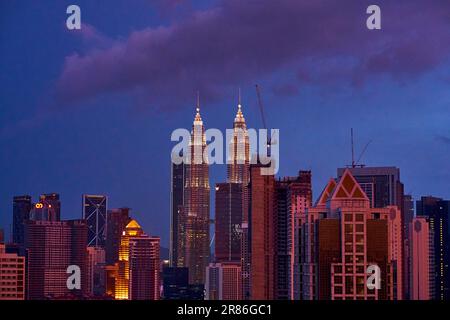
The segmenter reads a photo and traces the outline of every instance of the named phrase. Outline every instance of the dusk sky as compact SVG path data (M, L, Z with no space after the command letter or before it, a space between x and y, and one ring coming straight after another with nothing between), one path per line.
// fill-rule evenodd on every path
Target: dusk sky
M207 128L230 129L237 109L238 87L242 92L243 111L249 128L262 128L254 85L258 83L261 87L268 127L280 129L280 176L295 175L299 169L312 169L314 200L329 178L336 176L336 169L351 162L350 128L354 128L357 157L368 141L372 140L361 160L367 166L399 166L406 191L414 196L432 195L450 199L450 0L429 0L365 1L257 0L196 1L178 0L117 0L101 1L21 0L0 1L0 227L7 231L12 221L12 199L14 195L31 194L35 201L40 193L58 192L62 196L62 219L81 218L81 197L83 193L109 195L109 208L128 206L148 234L161 236L163 246L168 247L170 182L170 152L175 143L169 140L175 128L190 128L195 114L196 91L200 91L202 117ZM75 3L81 7L82 30L67 30L66 25L66 7ZM372 3L381 7L382 30L366 29L366 9ZM225 180L226 167L215 165L210 168L211 185ZM211 216L215 212L212 197Z

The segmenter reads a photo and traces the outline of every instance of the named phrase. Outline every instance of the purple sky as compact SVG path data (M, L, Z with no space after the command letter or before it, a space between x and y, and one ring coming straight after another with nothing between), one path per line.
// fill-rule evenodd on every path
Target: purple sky
M81 193L104 193L110 196L110 207L129 206L148 233L161 235L163 244L167 244L169 217L170 134L175 128L191 126L194 114L195 92L200 90L203 118L207 127L229 128L234 118L238 87L243 91L243 109L249 127L261 127L254 88L255 82L261 85L269 127L280 128L281 155L280 175L294 175L300 168L313 170L314 198L338 167L350 162L349 130L355 128L357 153L372 139L362 161L369 165L392 165L400 167L406 191L416 196L428 194L450 198L450 93L450 1L441 0L367 1L359 0L337 1L266 0L248 1L112 0L107 5L92 1L21 1L0 3L0 164L3 172L0 181L0 225L7 229L11 221L12 195L60 192L63 200L63 218L75 218L81 216ZM77 3L82 9L82 31L70 31L65 28L66 6ZM369 31L366 27L366 6L375 3L382 8L382 30ZM220 182L225 178L225 167L215 166L211 168L211 183Z

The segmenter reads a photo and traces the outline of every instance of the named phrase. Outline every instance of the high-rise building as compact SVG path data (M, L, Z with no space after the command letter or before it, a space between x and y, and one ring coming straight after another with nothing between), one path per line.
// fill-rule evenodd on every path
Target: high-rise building
M145 234L136 220L131 220L125 228L122 234L120 245L118 266L115 284L115 299L150 300L155 300L159 299L159 287L160 283L159 276L160 239L157 237L151 237Z
M27 221L25 225L25 246L28 251L28 299L41 299L63 297L71 293L76 294L87 294L87 226L83 220L70 220L68 221ZM67 286L67 268L71 265L76 265L80 267L81 283L81 290L70 291Z
M276 207L274 215L275 244L276 248L275 259L275 294L274 298L278 300L288 300L299 299L300 293L300 275L299 265L300 243L299 231L300 221L304 218L305 214L306 208L310 207L312 201L311 178L311 171L300 171L297 177L285 177L277 181L275 185L275 193Z
M106 291L106 278L105 263L106 259L105 252L105 248L100 247L87 246L88 255L88 259L87 268L88 273L87 280L87 291L89 295L94 296L101 296L105 295Z
M0 229L0 243L4 243L4 230L2 229Z
M180 261L178 252L182 249L181 244L183 236L183 232L178 232L182 226L179 223L184 205L184 191L186 179L186 167L185 163L176 164L172 162L171 169L171 199L170 208L171 212L170 229L170 242L169 255L170 265L174 267L184 265L183 261Z
M291 269L293 273L293 283L289 291L292 298L290 299L299 300L301 296L301 290L302 286L301 279L301 249L302 245L301 228L303 222L306 216L306 209L312 206L312 194L311 171L304 171L300 170L297 177L288 179L289 184L288 197L290 210L294 220L294 234L293 241L294 243L291 249L294 249L293 258L291 261Z
M26 277L25 274L25 258L18 255L14 253L7 253L5 246L0 240L0 300L24 300L25 298Z
M410 230L410 247L409 245L410 253L409 255L410 259L410 300L431 300L431 294L430 277L431 271L430 240L429 224L424 217L415 217L410 223L409 232Z
M241 285L242 281L241 272L241 265L239 261L237 262L232 262L212 263L207 267L206 276L206 282L205 286L206 290L205 300L242 300L242 292Z
M450 230L449 226L450 206L450 201L435 197L427 196L416 202L416 215L426 217L429 223L429 227L433 240L433 244L432 255L434 255L434 267L432 271L434 282L434 296L431 297L436 300L450 300Z
M250 168L250 178L249 193L250 197L249 238L251 263L250 280L250 292L249 297L253 300L272 300L274 297L274 277L275 245L274 214L276 201L275 196L275 180L273 175L262 175L261 169L264 167L260 165L252 165Z
M243 194L242 183L217 183L215 189L215 253L214 257L216 262L241 262L241 228L243 212L242 211Z
M93 195L83 194L82 199L82 217L86 220L88 227L88 246L102 247L104 248L106 243L107 223L107 197L103 195Z
M189 148L188 163L186 164L185 205L179 224L183 229L183 238L184 248L183 252L178 252L180 259L182 259L184 266L189 268L189 282L192 284L204 284L206 267L209 263L210 251L210 196L209 173L209 166L207 156L207 150L205 130L198 105L197 106L197 112L193 124Z
M107 226L106 249L106 262L109 266L119 261L119 254L120 240L123 232L126 226L131 220L129 213L131 209L127 208L120 208L116 209L112 209L107 211Z
M130 273L129 292L131 300L160 300L160 294L160 238L147 236L143 236L130 238L129 243L129 261Z
M229 217L233 217L231 224L235 224L241 214L239 230L237 235L240 239L240 247L239 259L241 263L242 285L242 295L245 299L249 299L250 285L250 265L248 229L249 221L248 215L249 207L249 193L248 186L250 178L250 147L249 136L245 119L242 110L240 90L239 89L238 104L238 109L233 124L233 129L230 137L227 136L228 149L227 168L227 182L230 184L240 184L240 187L229 187L232 188L241 188L242 197L233 196L233 202L229 206L234 211L229 211ZM241 208L240 210L236 201L241 201ZM227 227L231 230L235 229L234 225ZM218 213L216 210L216 222L217 224ZM215 240L217 245L217 233Z
M302 229L303 237L303 286L302 293L304 299L363 300L387 299L398 300L403 298L402 289L402 231L400 210L395 206L388 206L384 208L371 208L369 199L350 171L346 170L338 181L330 180L315 205L308 209ZM369 276L366 271L370 265L376 265L381 271L381 289L370 289L366 286Z
M23 196L14 196L13 199L13 242L23 246L24 242L24 222L30 219L30 213L32 206L32 198L28 194Z
M59 194L55 193L52 193L48 194L44 194L40 195L39 199L39 203L43 204L43 208L46 208L48 213L47 221L60 221L61 211L61 205L60 198Z
M122 233L120 240L119 254L118 267L118 272L115 285L115 299L123 300L130 299L129 290L130 276L129 278L130 270L130 239L134 237L139 237L145 235L141 227L136 220L131 220L126 226Z
M227 181L231 183L241 183L245 185L249 184L250 151L249 137L245 120L242 110L240 95L239 92L238 109L235 119L234 118L233 131L229 143L228 148L227 171Z
M409 213L405 213L404 204L404 186L400 179L400 169L396 167L373 167L357 166L348 168L369 199L371 208L383 208L394 205L398 207L401 213L402 235L402 255L404 259L402 263L403 268L402 272L403 276L402 282L403 286L402 291L406 297L409 295L408 290L409 282L407 252L405 243L409 235L408 230L409 223L405 216ZM338 168L338 177L341 177L346 168Z
M405 300L410 300L411 294L411 290L410 286L411 282L410 280L412 276L410 273L411 271L411 259L410 255L411 251L410 244L411 240L410 238L411 234L410 229L411 223L414 218L414 203L413 199L411 195L404 195L403 200L403 216L404 220L403 223L405 232L404 233L404 260L405 266L404 264L405 275L404 280L405 278L404 289L404 296Z

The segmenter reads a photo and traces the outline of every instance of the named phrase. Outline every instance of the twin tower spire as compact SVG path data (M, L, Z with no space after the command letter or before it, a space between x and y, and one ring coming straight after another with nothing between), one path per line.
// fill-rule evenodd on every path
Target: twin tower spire
M238 108L236 116L234 122L234 127L239 127L245 129L246 127L245 123L245 119L242 112L241 95L241 91L239 87L238 94ZM194 125L197 124L202 124L202 119L200 113L200 98L199 91L197 91L196 112L196 114L194 120Z

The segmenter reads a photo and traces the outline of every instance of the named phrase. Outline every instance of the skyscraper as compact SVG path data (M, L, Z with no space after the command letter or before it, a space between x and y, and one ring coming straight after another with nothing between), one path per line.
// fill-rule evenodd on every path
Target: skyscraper
M26 275L25 274L25 258L21 257L14 253L7 253L5 246L0 240L0 300L24 300L25 298Z
M122 233L126 226L131 220L129 213L130 212L130 208L119 208L117 209L112 209L107 211L107 226L106 249L106 262L109 266L115 263L119 260L119 253L120 241Z
M241 264L242 282L241 288L244 299L248 299L250 290L250 273L249 238L248 230L249 220L249 191L248 186L250 179L250 147L249 136L245 119L242 110L241 95L239 89L238 102L238 109L234 120L232 133L230 137L227 136L228 142L227 175L227 181L230 185L230 190L235 189L234 195L229 194L233 201L228 206L230 210L228 214L224 213L227 216L231 218L230 223L229 230L236 230L235 226L240 214L239 230L234 238L235 240L240 239L240 250L239 259ZM216 223L224 218L220 218L222 212L216 210ZM235 195L236 189L241 189L241 196ZM239 184L241 187L232 187L231 184ZM242 207L239 209L238 201Z
M67 221L27 221L25 225L25 246L28 251L28 299L41 299L63 297L70 293L83 294L87 293L87 253L86 249L87 235L87 226L83 220L71 220ZM68 276L66 272L69 265L76 265L80 267L81 283L81 290L71 292L67 287L66 283Z
M178 252L185 266L189 268L189 282L192 284L204 284L206 268L209 262L210 250L209 223L210 225L210 196L209 173L209 166L207 156L207 151L205 131L198 104L197 105L197 112L193 124L191 135L191 139L189 147L188 164L186 164L185 205L180 224L184 231L183 237L184 247L184 252Z
M275 251L274 217L275 203L275 180L273 175L265 175L261 174L262 165L252 165L250 168L250 181L249 192L250 196L249 237L251 263L250 280L250 290L249 297L253 300L272 300L274 297L274 273Z
M300 171L297 177L285 177L275 182L275 189L276 207L274 215L275 243L276 248L275 259L275 299L285 300L299 298L300 281L299 258L300 251L299 232L300 221L304 218L306 208L310 207L312 201L311 178L311 171Z
M88 246L96 246L104 248L106 243L107 221L107 197L103 195L92 195L84 194L82 197L82 217L87 221L88 231Z
M129 238L129 265L130 271L129 294L131 300L159 300L160 296L160 269L159 265L160 261L160 238L144 235L142 236Z
M179 222L182 218L181 214L184 206L184 191L186 176L186 167L185 163L176 164L172 162L171 167L171 195L170 212L171 216L170 225L170 248L169 255L170 265L174 267L183 265L183 261L180 261L178 251L182 249L180 244L183 233L178 230L183 226L179 226Z
M409 245L410 253L409 252L410 260L410 300L427 300L431 299L430 272L432 267L430 257L430 238L429 225L425 217L415 217L410 223L409 232L410 230L410 247Z
M450 300L450 229L449 225L450 207L450 201L435 197L427 196L416 202L416 210L417 216L421 216L426 217L429 223L429 229L432 235L433 239L434 267L432 271L434 278L434 296L431 298L438 300Z
M241 262L241 227L243 214L242 209L243 196L242 183L217 183L215 189L215 216L215 255L214 257L216 262Z
M300 299L302 286L301 279L301 250L302 246L301 227L304 220L305 220L307 207L308 208L312 206L312 192L311 171L304 171L300 170L297 177L289 179L289 198L290 208L294 221L294 239L293 250L294 250L291 270L293 270L293 284L291 288L291 293L292 299L296 300Z
M32 206L32 201L31 196L27 195L22 196L14 196L13 201L13 242L20 245L24 245L24 224L30 217L30 213Z
M402 230L401 226L400 211L396 206L390 206L383 208L371 208L369 199L352 175L350 170L346 170L338 181L330 180L314 207L307 209L302 232L304 237L303 246L304 256L302 256L303 270L303 299L357 300L390 299L397 300L402 299L402 263L401 236ZM379 266L381 273L381 289L370 290L366 285L368 277L367 268L372 265Z
M238 110L233 123L233 130L228 147L228 153L229 157L227 163L227 181L231 183L242 183L246 186L249 182L250 151L249 137L245 120L242 111L240 93L239 91L238 106Z
M124 300L130 299L129 289L130 277L130 239L134 237L139 237L145 235L141 227L136 220L131 220L126 226L122 233L120 240L119 254L118 267L118 271L115 286L115 299Z
M403 284L403 291L407 297L409 280L407 254L405 251L405 241L407 241L408 233L408 227L409 223L405 217L404 202L404 186L400 179L400 169L395 167L373 167L357 166L355 167L348 168L369 199L371 207L378 208L383 208L392 205L396 206L401 210L402 238L402 254L405 260L402 262L403 270L402 269L403 277L402 282ZM346 168L338 168L338 177L341 177Z
M124 230L121 237L117 275L115 281L115 299L154 300L159 299L159 265L160 241L158 237L151 237L145 234L136 220L131 220L127 225Z

